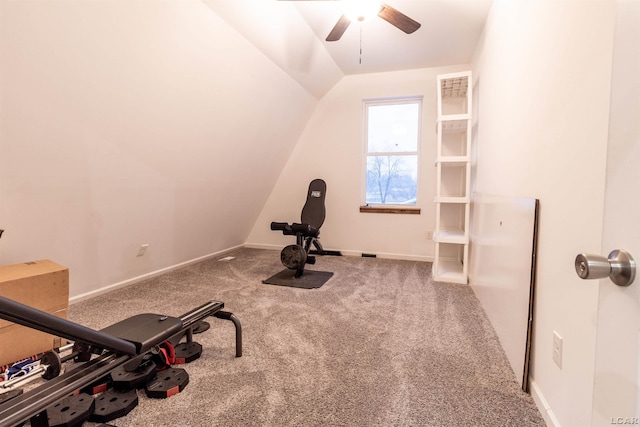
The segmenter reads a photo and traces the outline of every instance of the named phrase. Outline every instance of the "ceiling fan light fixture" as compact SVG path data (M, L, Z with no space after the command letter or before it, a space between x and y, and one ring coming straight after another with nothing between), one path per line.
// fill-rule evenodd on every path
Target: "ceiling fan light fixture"
M374 17L379 13L382 7L381 1L373 0L342 0L343 8L343 14L351 21L357 21L361 22Z

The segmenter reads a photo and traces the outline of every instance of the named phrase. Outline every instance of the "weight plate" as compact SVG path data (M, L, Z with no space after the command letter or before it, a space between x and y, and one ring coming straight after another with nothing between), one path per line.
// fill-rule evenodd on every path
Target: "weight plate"
M112 387L112 380L110 374L104 377L81 389L80 392L85 393L91 395L96 395L105 392Z
M178 344L174 347L176 356L175 363L178 364L186 364L198 359L202 355L203 346L196 342L186 342Z
M83 393L67 397L46 409L48 421L50 427L72 427L79 426L88 419L94 408L95 403L93 397Z
M210 324L208 322L204 321L200 321L193 329L192 332L193 334L197 334L202 333L206 331L210 328Z
M74 358L73 357L75 363L86 362L91 359L91 347L87 343L75 341L73 345L72 350L72 354L76 354Z
M307 255L303 248L298 245L288 245L282 249L281 254L281 261L284 266L290 269L297 269L305 264Z
M125 391L121 391L112 389L95 398L95 407L94 412L89 416L89 421L94 422L105 423L118 418L125 416L138 405L138 397L136 389Z
M53 351L48 351L42 354L40 361L41 366L46 366L46 369L42 376L44 379L48 380L56 377L60 374L62 366L61 360L59 355Z
M184 369L178 368L171 368L166 370L157 372L153 379L145 385L145 391L148 397L153 398L167 398L181 392L189 382L189 378L188 374Z
M111 376L113 383L113 387L122 390L128 390L137 388L141 388L154 376L156 369L156 363L149 359L143 362L136 370L130 372L126 371L122 365L116 368L111 372Z

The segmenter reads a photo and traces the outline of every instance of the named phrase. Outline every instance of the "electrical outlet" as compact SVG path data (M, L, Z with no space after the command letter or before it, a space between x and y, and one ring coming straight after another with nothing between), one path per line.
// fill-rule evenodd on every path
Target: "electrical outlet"
M137 257L140 257L144 255L149 246L149 244L142 244L139 249L137 255Z
M553 337L553 359L556 364L560 369L562 366L563 338L554 330Z

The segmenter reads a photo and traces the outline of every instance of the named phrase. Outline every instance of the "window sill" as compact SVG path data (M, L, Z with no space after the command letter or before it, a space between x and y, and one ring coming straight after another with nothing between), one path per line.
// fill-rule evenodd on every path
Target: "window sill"
M375 213L398 214L420 214L422 209L415 207L395 207L373 206L360 206L360 213Z

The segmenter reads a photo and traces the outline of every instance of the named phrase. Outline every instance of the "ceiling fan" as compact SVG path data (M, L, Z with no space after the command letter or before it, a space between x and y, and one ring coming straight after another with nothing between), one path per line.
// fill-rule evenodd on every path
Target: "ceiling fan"
M408 34L411 34L420 28L421 24L402 13L396 9L384 3L377 1L367 1L341 0L345 5L345 11L333 28L325 40L330 42L339 40L353 20L363 21L369 17L367 10L372 10L373 14L378 16ZM291 0L294 1L307 1L305 0Z

